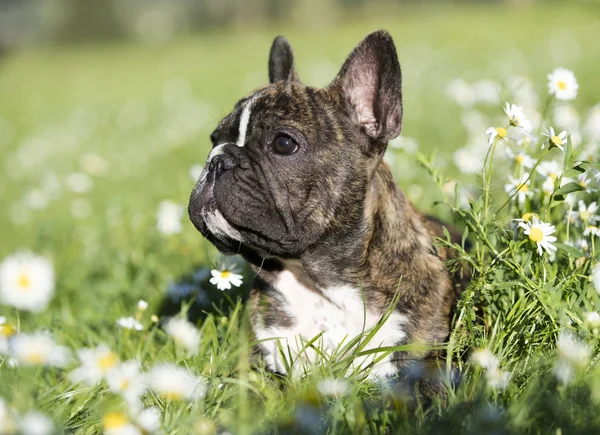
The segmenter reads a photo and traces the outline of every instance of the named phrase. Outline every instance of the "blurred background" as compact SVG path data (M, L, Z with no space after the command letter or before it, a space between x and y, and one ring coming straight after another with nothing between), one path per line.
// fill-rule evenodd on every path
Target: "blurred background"
M522 104L537 128L541 120L547 97L547 74L560 65L573 70L581 87L574 103L561 106L556 128L586 127L598 121L600 94L600 1L562 1L272 0L0 0L0 249L0 258L23 248L50 255L58 271L63 297L83 307L90 293L79 290L91 287L100 294L126 295L123 304L135 304L136 298L162 294L167 284L199 264L208 265L218 256L194 229L185 215L186 202L210 147L208 135L238 99L267 81L267 53L275 35L285 34L294 48L299 76L308 85L323 86L330 82L352 48L369 32L385 27L395 39L403 72L404 124L402 137L392 143L387 157L403 190L421 208L439 214L433 203L439 197L430 179L416 163L415 152L435 153L435 165L467 185L476 179L487 146L482 134L490 125L505 125L504 101ZM88 319L102 316L103 305L112 299L102 298L89 307Z

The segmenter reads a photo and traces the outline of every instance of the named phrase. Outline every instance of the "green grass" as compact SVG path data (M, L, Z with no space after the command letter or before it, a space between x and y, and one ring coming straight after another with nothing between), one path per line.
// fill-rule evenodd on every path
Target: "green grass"
M569 328L592 348L597 348L596 333L585 320L584 312L600 310L600 300L589 279L596 252L587 253L582 261L575 252L560 250L554 263L534 252L521 231L513 233L510 220L532 210L556 226L559 243L584 237L574 224L567 231L564 202L545 213L546 205L537 195L520 208L513 203L498 212L507 197L502 188L513 168L507 163L501 143L483 178L461 173L452 160L453 152L468 141L461 110L445 93L447 83L458 76L469 82L490 78L502 83L511 76L528 76L540 97L540 111L546 100L546 74L559 65L574 70L581 88L573 105L582 115L600 100L598 26L598 7L552 4L530 8L417 8L347 22L334 27L253 29L186 37L159 48L128 44L50 48L21 52L0 60L0 241L0 259L26 249L51 258L56 272L56 295L47 309L35 315L0 305L0 313L24 333L48 328L60 343L74 350L106 343L124 360L137 357L146 370L159 361L172 361L208 378L208 396L192 404L164 400L149 392L143 403L161 408L166 433L211 433L211 426L234 433L268 432L278 428L281 433L405 433L592 433L600 431L600 372L595 364L597 354L564 386L553 376L557 332ZM309 84L326 85L357 41L375 28L386 28L394 35L403 69L404 135L418 139L419 154L397 151L394 167L399 184L420 208L451 219L468 231L473 248L461 257L476 273L461 301L448 347L452 362L463 375L459 386L449 386L448 397L429 406L414 405L400 389L367 382L358 372L350 375L351 392L341 400L320 397L314 384L324 377L341 377L346 372L339 360L321 364L308 379L277 379L262 371L251 371L247 317L242 304L203 283L204 290L218 301L201 323L202 343L197 356L187 357L160 329L152 327L150 314L178 312L166 294L169 286L214 263L220 257L184 217L182 233L166 237L156 230L156 211L164 198L186 205L193 183L188 171L192 164L203 162L209 150L208 134L236 100L267 80L266 61L269 44L276 34L285 33L294 47L300 76ZM107 388L72 385L65 370L9 366L6 358L0 357L0 395L19 412L41 408L60 428L80 434L98 433L103 414L124 406ZM500 360L502 370L513 372L507 389L501 392L487 386L485 373L464 362L471 348L489 348ZM64 186L67 175L80 170L81 155L95 153L107 161L107 172L91 177L95 186L87 193L72 193ZM459 180L472 197L467 209L455 206L450 193L447 206L434 207L434 201L443 201L449 177ZM143 318L144 332L119 330L115 322L119 317L133 315L140 297L151 303ZM507 124L499 105L475 108L492 125ZM42 210L31 209L25 200L32 189L40 189L49 202ZM574 159L565 163L568 177L576 175ZM599 195L576 193L588 203ZM493 206L485 207L484 191L490 193ZM553 149L545 160L561 155ZM53 179L61 187L52 195ZM544 156L532 147L533 158Z

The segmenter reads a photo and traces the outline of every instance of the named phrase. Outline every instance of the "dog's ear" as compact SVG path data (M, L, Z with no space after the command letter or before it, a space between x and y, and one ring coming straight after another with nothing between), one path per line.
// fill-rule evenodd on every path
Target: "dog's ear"
M354 49L345 62L337 76L329 87L335 91L340 93L350 107L355 121L362 126L363 131L376 143L386 143L400 134L402 121L401 71L395 47L392 38L388 32L381 30L370 34Z
M269 78L271 84L279 81L300 81L294 67L294 58L291 46L285 37L281 36L277 36L274 40L270 50L269 61Z

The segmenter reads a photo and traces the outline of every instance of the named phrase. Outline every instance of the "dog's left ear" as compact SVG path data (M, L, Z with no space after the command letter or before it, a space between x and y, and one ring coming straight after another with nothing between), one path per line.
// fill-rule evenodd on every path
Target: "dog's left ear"
M355 120L362 128L365 133L375 142L384 144L401 133L402 120L401 70L392 38L388 32L381 30L370 34L354 49L345 62L334 81L330 84L330 89L341 92L343 97L350 106Z
M269 61L269 78L271 84L279 81L300 81L294 67L294 56L291 46L285 37L281 36L277 36L274 40L270 50Z

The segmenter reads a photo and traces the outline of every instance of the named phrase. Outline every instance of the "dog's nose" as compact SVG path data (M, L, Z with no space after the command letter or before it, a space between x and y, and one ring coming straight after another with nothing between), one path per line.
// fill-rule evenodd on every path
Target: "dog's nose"
M236 165L236 161L235 157L230 154L220 154L214 156L210 161L208 169L210 173L211 171L216 176L220 175L224 172L233 169Z

